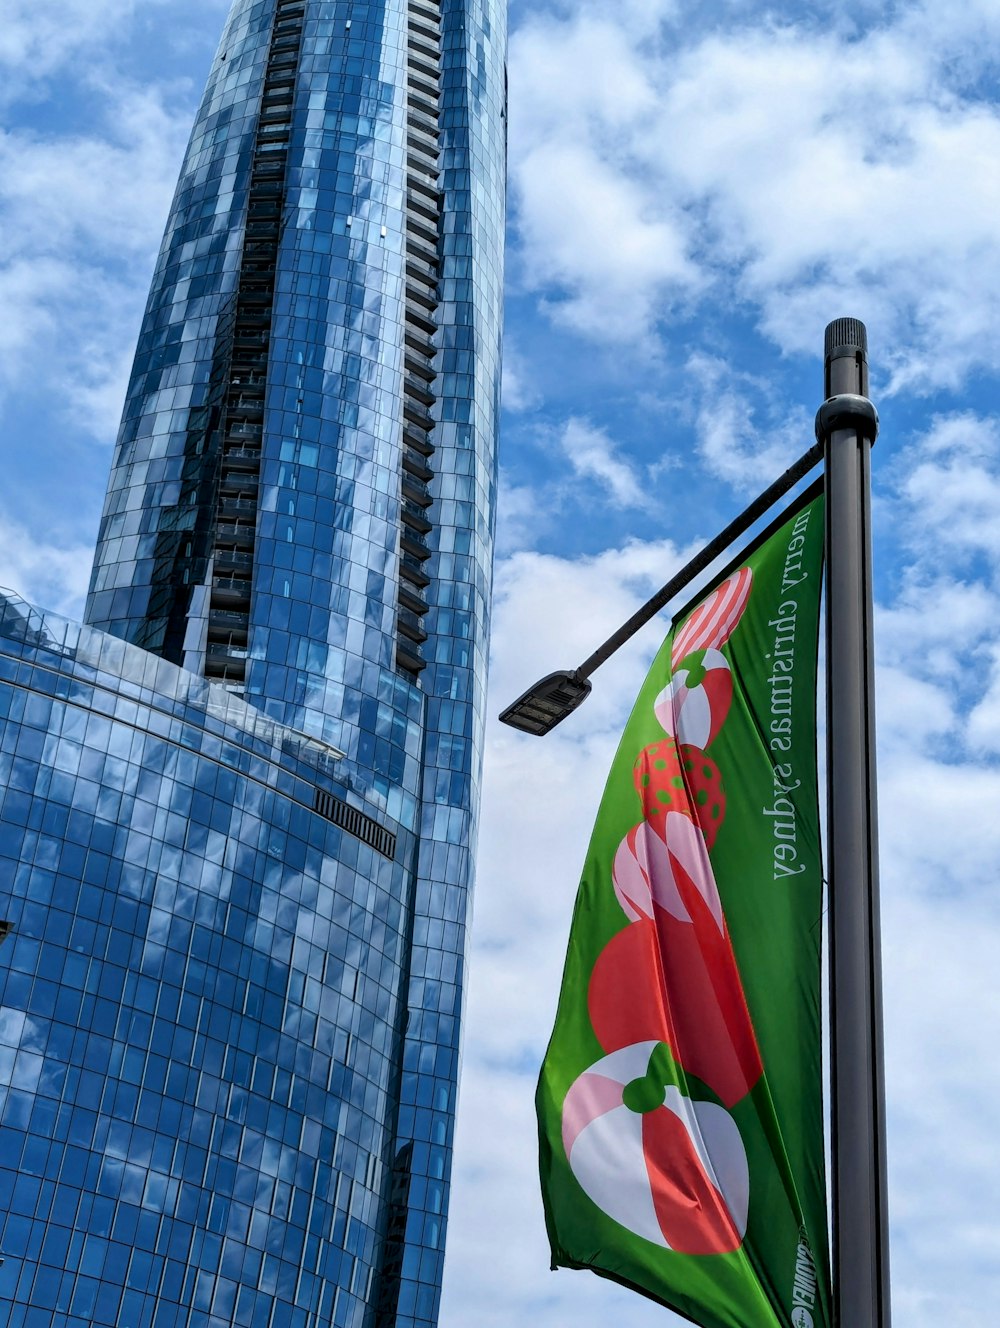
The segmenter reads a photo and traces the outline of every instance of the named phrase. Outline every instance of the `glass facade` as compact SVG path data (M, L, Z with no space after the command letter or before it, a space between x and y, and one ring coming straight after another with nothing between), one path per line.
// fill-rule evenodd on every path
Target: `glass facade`
M496 478L505 139L504 8L491 0L237 0L229 16L181 174L149 298L110 479L84 628L36 611L9 594L0 603L0 921L10 926L0 949L0 1319L31 1328L82 1325L432 1326L437 1320L450 1172L466 930L479 798Z

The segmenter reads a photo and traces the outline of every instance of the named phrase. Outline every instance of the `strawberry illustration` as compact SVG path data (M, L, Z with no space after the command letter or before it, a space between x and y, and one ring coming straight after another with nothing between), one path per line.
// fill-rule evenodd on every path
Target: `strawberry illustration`
M641 800L644 820L663 838L666 814L677 811L693 820L702 829L708 849L712 848L725 815L725 794L718 766L702 749L689 744L678 744L674 738L669 737L643 748L633 767L634 784Z

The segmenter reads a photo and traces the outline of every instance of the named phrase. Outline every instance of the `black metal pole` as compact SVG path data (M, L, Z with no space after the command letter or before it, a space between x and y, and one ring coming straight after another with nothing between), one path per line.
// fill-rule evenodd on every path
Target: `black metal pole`
M874 725L870 481L870 453L878 428L876 411L868 398L867 337L863 323L840 318L826 328L825 383L827 398L817 416L816 435L825 445L827 519L827 672L828 790L832 1032L833 1254L835 1324L837 1328L890 1328L890 1302Z

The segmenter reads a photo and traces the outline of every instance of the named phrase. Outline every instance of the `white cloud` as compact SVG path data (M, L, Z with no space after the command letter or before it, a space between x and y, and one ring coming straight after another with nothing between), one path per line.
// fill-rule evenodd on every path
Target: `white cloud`
M170 11L177 16L170 33L171 46L183 47L192 24L192 0L145 0L145 4L137 7L136 0L5 0L0 35L0 68L6 69L0 88L0 101L11 101L20 96L39 95L39 87L58 73L76 79L89 77L108 66L109 47L120 47L149 23L150 6ZM225 13L231 0L198 0L198 10ZM212 14L209 21L213 26L219 20Z
M6 316L0 332L0 388L11 393L30 383L33 394L41 391L71 419L73 426L109 441L115 434L148 281L188 130L187 116L168 111L158 91L123 88L107 93L108 132L62 138L13 129L0 137L0 223L4 244L0 265L0 289Z
M531 367L527 361L507 339L504 346L502 372L502 403L505 410L517 412L527 411L541 404L541 395L532 382Z
M557 318L590 336L636 341L648 351L650 331L668 317L674 304L710 290L754 313L764 331L786 352L814 351L827 318L846 310L868 321L876 345L891 346L892 389L921 388L933 366L935 385L958 383L972 367L994 363L1000 346L1000 240L995 227L1000 187L993 165L1000 150L1000 115L975 82L1000 45L1000 12L984 4L964 19L949 5L947 21L929 7L904 5L861 32L820 27L755 11L718 28L687 9L674 27L665 7L656 38L648 22L609 33L607 7L524 24L512 40L512 161L517 232L525 276ZM940 38L954 16L961 31ZM607 75L598 72L602 52L607 52Z
M701 279L688 254L688 236L672 199L649 189L631 166L636 137L655 112L658 94L630 44L637 30L627 24L637 19L639 31L646 31L657 6L633 5L629 14L609 14L597 6L585 7L562 21L551 15L535 16L511 37L512 195L524 282L545 292L549 311L557 321L605 340L638 343L649 333L662 301L683 297Z
M665 209L591 149L577 143L552 141L537 146L522 158L516 178L518 222L528 282L553 292L547 298L547 309L557 322L580 329L603 340L636 342L649 332L661 297L673 288L685 290L698 276L686 255L683 236Z
M541 500L537 485L517 485L511 482L501 468L498 502L498 512L496 536L496 550L498 558L515 550L532 547L539 534L550 528L552 521L552 510Z
M0 32L0 65L10 66L15 83L6 85L8 94L28 80L46 76L72 57L78 57L88 47L105 42L109 31L119 26L133 9L133 0L42 0L6 0Z
M688 359L689 380L696 388L697 411L696 430L700 454L708 472L741 489L760 489L771 482L813 445L813 425L801 407L788 409L767 385L745 374L737 374L723 360L697 352ZM767 421L764 425L757 424L758 409Z
M17 522L0 511L0 587L12 590L28 601L74 619L81 618L90 575L93 553L92 546L59 544L37 540Z
M993 645L988 657L990 663L981 671L987 677L987 685L981 697L970 713L968 723L968 740L973 749L980 753L1000 755L1000 643Z
M905 483L905 493L923 519L926 534L932 532L939 543L961 551L997 553L1000 549L1000 477L995 468L969 457L952 457L946 459L924 461L912 470Z
M885 902L883 924L886 954L887 1069L889 1092L890 1221L899 1238L893 1252L894 1319L909 1328L930 1328L940 1322L982 1328L1000 1292L1000 1270L995 1257L998 1235L994 1202L1000 1167L1000 1151L995 1130L995 1104L1000 1088L1000 1060L984 1044L984 1032L1000 1022L1000 982L995 957L1000 921L995 908L953 898L944 887L933 898L909 899L912 876L904 869L902 881L888 880L893 895Z
M654 502L653 495L636 467L621 455L618 448L605 430L594 426L587 420L572 417L565 425L560 435L560 445L573 471L578 477L592 479L604 489L608 499L614 506L624 508L649 508Z

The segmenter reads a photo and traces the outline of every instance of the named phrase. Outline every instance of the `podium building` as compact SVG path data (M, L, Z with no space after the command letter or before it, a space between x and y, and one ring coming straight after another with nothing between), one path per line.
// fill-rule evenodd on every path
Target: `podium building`
M479 799L496 481L506 120L504 6L497 0L234 0L187 151L146 309L108 488L84 624L69 623L4 591L0 605L0 1318L14 1328L431 1328L437 1321L448 1202L466 935Z

